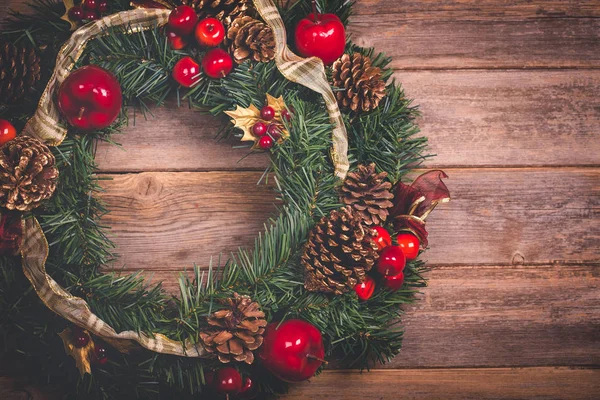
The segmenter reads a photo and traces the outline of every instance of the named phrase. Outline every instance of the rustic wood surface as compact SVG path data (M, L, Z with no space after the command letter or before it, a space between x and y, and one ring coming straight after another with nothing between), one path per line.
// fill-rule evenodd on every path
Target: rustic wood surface
M427 252L430 286L423 291L422 301L405 308L405 349L393 362L366 375L351 371L330 371L294 388L285 399L395 399L399 398L494 399L597 399L600 388L600 199L600 0L358 0L351 30L355 42L376 47L394 57L395 76L424 112L419 122L436 156L426 166L446 169L454 201L437 209L429 222L431 249ZM112 268L128 272L144 268L153 281L164 281L166 288L174 293L176 273L197 263L207 265L209 258L250 243L278 202L269 185L255 185L268 161L262 154L247 156L247 149L233 149L234 140L214 140L221 122L172 104L155 112L155 119L140 118L118 139L124 149L101 145L97 158L103 172L106 199L113 211L105 220L111 225L122 257ZM49 391L29 387L24 382L0 378L0 398L45 398ZM23 6L16 0L0 0L0 8Z

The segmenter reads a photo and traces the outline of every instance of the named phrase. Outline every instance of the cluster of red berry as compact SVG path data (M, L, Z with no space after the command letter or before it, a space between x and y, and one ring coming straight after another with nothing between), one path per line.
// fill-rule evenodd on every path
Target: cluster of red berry
M202 69L207 76L216 79L227 76L233 68L233 61L228 52L217 47L222 43L225 37L225 27L217 18L208 18L198 21L198 17L193 7L183 5L175 8L171 13L165 30L170 46L177 51L189 45L189 39L192 35L199 45L211 49L207 51L201 61ZM190 87L200 81L200 66L192 57L186 56L179 60L173 68L172 76L179 84L185 87Z
M257 121L252 127L252 133L259 138L257 146L264 150L270 149L278 141L282 134L283 127L282 120L291 121L291 114L286 108L281 111L280 121L276 119L276 113L274 108L266 104L260 111L261 120Z
M404 282L404 270L407 261L415 260L419 253L420 241L414 234L406 232L397 235L398 246L393 246L391 237L387 230L380 226L375 226L373 229L376 235L374 238L375 243L380 254L376 269L382 276L384 286L391 290L395 291L401 288ZM376 285L375 279L368 275L365 281L356 285L355 290L360 300L366 301L373 295Z
M89 343L91 339L90 334L85 331L81 328L75 325L71 330L71 332L73 343L76 348L82 348L86 347ZM94 345L94 351L93 355L92 362L101 365L105 365L108 361L107 348L101 343L95 340Z
M218 394L223 394L230 398L229 396L235 396L235 399L244 400L254 399L258 393L257 386L254 381L250 376L242 377L238 370L232 367L225 367L213 372L206 374L206 379L208 387Z
M108 11L108 0L83 0L79 6L74 6L68 10L68 16L71 21L75 22L86 21L90 21L94 20L99 19L101 15Z

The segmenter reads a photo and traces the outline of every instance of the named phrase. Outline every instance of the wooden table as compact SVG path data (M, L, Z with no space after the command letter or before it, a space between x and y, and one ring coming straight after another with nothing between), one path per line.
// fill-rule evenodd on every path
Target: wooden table
M405 350L392 362L369 373L330 370L308 383L297 385L285 399L524 398L600 398L600 230L600 0L359 0L351 29L355 42L382 50L394 58L395 77L422 108L420 124L436 157L427 163L428 168L443 168L449 175L453 202L438 208L429 221L431 250L425 256L432 269L422 302L407 308ZM153 119L140 118L118 139L126 151L102 145L97 156L103 177L110 177L104 197L113 211L105 221L112 226L122 258L116 267L127 272L142 269L173 291L177 272L196 263L207 266L210 257L250 244L274 208L272 187L256 184L268 162L265 156L244 157L248 150L232 149L234 142L214 140L220 122L174 106L157 110ZM20 5L20 1L0 0L1 7Z

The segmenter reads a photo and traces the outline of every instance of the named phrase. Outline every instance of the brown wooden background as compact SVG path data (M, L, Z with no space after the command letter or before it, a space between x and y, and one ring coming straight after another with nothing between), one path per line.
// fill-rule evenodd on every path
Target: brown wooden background
M424 111L420 124L436 156L426 167L442 168L449 173L453 202L438 208L429 221L431 250L425 256L431 266L430 287L423 291L423 301L406 309L405 350L391 363L365 375L354 371L328 371L308 383L297 385L285 399L516 398L600 398L600 96L600 0L358 0L351 30L356 41L392 55L397 78ZM188 110L171 108L156 110L156 119L140 120L119 139L125 148L102 147L97 158L103 174L114 179L106 183L105 198L113 212L105 222L112 225L126 271L143 269L174 291L176 272L195 263L206 265L210 256L250 244L273 208L274 196L269 187L255 185L267 162L266 156L252 156L239 161L248 151L232 148L233 141L214 141L218 123ZM0 7L22 7L20 0L0 0ZM12 382L0 377L0 384L10 390Z

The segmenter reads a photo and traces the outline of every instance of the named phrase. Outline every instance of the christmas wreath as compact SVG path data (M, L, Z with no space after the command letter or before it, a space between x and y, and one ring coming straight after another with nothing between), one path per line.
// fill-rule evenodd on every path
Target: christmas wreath
M361 368L393 358L401 349L400 305L412 302L425 281L419 253L428 246L425 218L437 204L450 199L442 171L425 172L408 185L406 175L424 159L425 138L417 137L416 110L393 79L388 57L349 42L344 31L353 3L345 0L283 2L276 5L270 0L186 0L182 2L85 0L81 3L36 0L29 15L15 13L6 24L0 43L0 145L0 272L0 324L6 348L21 353L44 382L73 383L72 397L91 398L247 398L276 396L290 384L311 378L329 360L338 360L344 365ZM124 106L148 111L174 93L180 103L231 119L226 132L249 144L250 151L269 151L272 163L264 176L274 178L281 203L279 214L271 218L251 249L242 249L222 264L194 269L193 278L182 273L179 296L168 296L159 286L148 286L141 275L102 274L100 267L115 260L112 242L100 220L108 211L97 195L101 190L94 160L96 142L107 141L127 123ZM286 32L295 32L288 43Z

